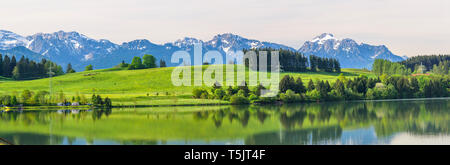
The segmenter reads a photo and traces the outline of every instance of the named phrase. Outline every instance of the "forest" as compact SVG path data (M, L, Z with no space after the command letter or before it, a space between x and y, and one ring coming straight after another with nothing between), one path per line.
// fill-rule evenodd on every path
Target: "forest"
M402 62L392 62L388 60L380 59L376 59L373 64L372 71L376 76L376 78L370 78L364 75L352 78L346 78L342 72L335 82L331 83L317 78L311 79L305 84L300 76L296 78L288 75L284 76L280 81L279 88L280 93L275 97L270 98L266 97L261 97L261 90L267 88L261 85L250 88L244 82L245 86L233 87L229 86L224 88L216 84L210 89L195 88L193 92L193 98L203 98L227 100L234 104L263 104L280 102L284 103L299 102L322 101L351 100L401 99L404 98L421 98L444 97L450 96L450 89L449 64L448 56L436 56L424 57L418 56ZM335 66L340 66L336 60L310 56L310 62L311 70L317 69L329 72L338 70ZM280 53L280 59L285 62L279 62L285 67L291 65L295 65L295 56L303 63L308 64L303 55L287 52L289 53ZM421 74L410 75L413 73L423 73Z
M56 76L64 74L62 67L51 61L44 59L43 58L40 62L36 62L22 56L18 62L15 56L9 57L7 54L3 57L0 53L0 75L4 77L11 78L18 80L27 80L43 78L49 77L50 73L50 67L52 76Z
M270 70L271 62L271 51L279 51L279 55L280 69L285 72L305 72L310 71L314 72L318 71L331 72L340 72L341 70L340 64L338 60L333 58L327 58L310 55L309 58L298 52L288 50L280 49L262 48L257 49L245 50L243 52L245 53L249 51L256 51L257 59L256 64L259 69L259 51L266 51L268 59L267 60L267 69ZM249 59L245 59L245 66L249 68Z
M403 65L408 69L412 70L413 71L417 70L420 65L422 65L425 67L426 71L430 71L431 70L436 66L437 66L441 63L445 62L446 61L450 61L450 55L419 55L421 56L416 56L412 57L400 62L399 63Z
M368 100L387 99L420 98L445 97L450 96L450 78L447 76L435 76L431 77L421 76L417 77L411 76L401 76L397 75L387 76L382 76L375 78L368 78L367 76L361 75L352 79L348 78L341 74L336 81L332 83L318 79L310 80L306 83L299 77L295 78L288 75L284 76L280 81L279 87L280 93L275 97L261 97L261 90L267 88L261 85L254 87L243 86L227 87L223 87L218 84L214 84L211 88L195 88L193 91L193 98L212 99L218 99L230 101L233 104L271 104L279 102L285 103L300 102L332 101L347 100Z

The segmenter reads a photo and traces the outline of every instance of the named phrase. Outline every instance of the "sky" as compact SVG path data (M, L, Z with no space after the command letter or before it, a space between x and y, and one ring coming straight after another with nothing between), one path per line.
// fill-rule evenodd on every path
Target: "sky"
M49 33L61 30L66 31L76 31L95 39L107 39L118 44L137 39L146 39L159 44L170 42L186 37L192 37L204 40L210 40L215 35L225 33L233 33L247 38L273 42L283 44L297 49L302 46L305 41L310 40L322 33L332 33L337 38L351 38L357 41L375 45L386 45L394 54L410 56L429 54L450 54L450 1L446 0L224 0L220 1L210 0L16 0L12 1L2 1L0 8L0 29L12 31L21 35L30 35L40 32Z

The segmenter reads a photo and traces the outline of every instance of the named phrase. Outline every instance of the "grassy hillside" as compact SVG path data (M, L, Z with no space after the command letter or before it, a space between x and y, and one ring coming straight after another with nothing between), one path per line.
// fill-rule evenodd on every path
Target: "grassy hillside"
M171 75L174 67L168 67L166 68L157 68L137 70L107 69L97 70L68 74L61 76L55 77L51 79L53 92L58 92L62 90L66 96L71 97L77 93L84 94L88 97L95 92L95 93L111 97L114 105L170 105L174 104L181 105L194 105L205 104L228 103L224 101L214 100L191 99L191 93L194 87L192 86L184 86L178 87L173 85L171 81ZM45 79L22 81L13 81L0 79L0 94L17 94L26 89L33 91L44 90L49 91L50 78ZM291 75L295 77L301 77L305 83L311 79L317 78L323 80L334 81L340 73L313 72L297 73L288 73L282 73L280 77L287 75ZM346 77L354 77L363 74L370 77L375 76L370 72L357 69L341 69ZM207 66L203 66L203 70L207 68ZM221 66L212 66L216 68Z

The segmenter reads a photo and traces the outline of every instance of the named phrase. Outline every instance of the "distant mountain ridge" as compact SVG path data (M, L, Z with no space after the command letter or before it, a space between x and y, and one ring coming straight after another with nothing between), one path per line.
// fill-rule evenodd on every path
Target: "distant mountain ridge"
M218 34L208 41L204 41L194 38L187 37L171 42L163 44L156 44L144 39L135 40L121 44L117 44L105 39L95 40L77 32L68 32L60 31L52 33L39 33L25 37L6 30L0 30L0 53L5 54L14 54L17 56L25 56L31 59L47 58L63 66L71 63L77 71L82 71L86 65L92 64L95 69L108 68L115 66L123 60L129 63L134 56L142 56L145 54L151 54L155 56L158 61L163 58L169 66L179 65L170 63L170 57L175 51L182 50L188 51L192 53L194 43L202 43L204 52L211 50L219 51L225 57L227 52L246 49L270 47L276 49L284 49L294 51L298 51L307 55L313 54L324 57L333 57L339 59L343 67L356 68L366 67L376 58L389 59L395 61L403 58L393 54L384 46L373 46L365 44L358 44L350 39L338 40L331 34L325 33L315 38L311 41L307 41L301 48L297 50L291 47L280 44L249 39L236 35L230 33ZM359 58L358 65L354 64L354 57ZM331 49L330 47L337 47L337 49ZM353 52L343 54L342 52ZM345 58L350 55L352 58Z
M306 41L302 47L298 51L306 55L316 55L322 57L329 57L338 59L340 62L342 67L347 68L371 68L372 63L376 59L386 59L395 62L404 60L404 58L393 54L385 45L375 46L363 43L359 44L355 41L351 39L346 38L341 40L335 38L333 34L327 33L323 33L310 41Z

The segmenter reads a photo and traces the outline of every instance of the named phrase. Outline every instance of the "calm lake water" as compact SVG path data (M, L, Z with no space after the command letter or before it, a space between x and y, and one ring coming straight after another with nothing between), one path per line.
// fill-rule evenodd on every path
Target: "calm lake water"
M0 112L0 137L14 144L35 145L79 145L92 144L96 145L113 144L137 145L144 144L156 145L175 144L217 144L274 145L285 144L289 145L360 144L450 144L450 109L449 98L439 99L388 101L334 102L324 103L315 103L275 106L219 106L197 107L168 107L102 110L75 109L59 110L31 110Z

